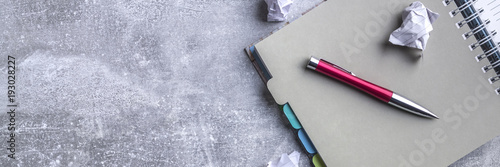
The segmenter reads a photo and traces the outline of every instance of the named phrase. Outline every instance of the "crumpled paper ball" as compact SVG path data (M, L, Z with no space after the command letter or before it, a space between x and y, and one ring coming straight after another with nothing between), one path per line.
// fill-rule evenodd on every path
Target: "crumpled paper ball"
M267 21L271 22L272 21L285 21L288 14L291 6L293 2L292 0L265 0L266 3L268 7L267 8L268 10Z
M426 8L421 2L417 1L412 3L409 7L405 8L402 14L403 23L400 27L391 33L389 40L392 44L397 45L415 48L422 50L424 50L426 46L428 40L430 36L429 32L433 30L432 24L439 16L439 14L431 11L431 10Z
M281 155L281 157L273 161L269 162L267 167L298 167L300 158L300 153L296 151L291 152L293 153L287 154L285 153Z

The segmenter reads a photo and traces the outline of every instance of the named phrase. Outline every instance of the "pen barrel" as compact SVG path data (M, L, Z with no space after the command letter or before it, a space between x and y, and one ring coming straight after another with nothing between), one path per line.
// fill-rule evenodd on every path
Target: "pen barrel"
M359 78L349 73L348 73L343 69L333 64L328 62L321 59L317 64L315 71L319 72L336 79L348 84L361 90L385 102L389 102L392 98L393 92L389 90L372 83Z

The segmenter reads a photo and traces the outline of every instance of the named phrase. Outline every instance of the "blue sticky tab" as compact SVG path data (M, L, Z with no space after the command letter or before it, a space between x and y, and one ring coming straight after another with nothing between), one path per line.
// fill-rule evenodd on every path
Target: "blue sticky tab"
M288 103L283 106L283 111L287 118L290 123L294 129L298 129L297 130L302 128L302 127L300 123L296 117L293 111L289 105Z
M255 46L250 46L249 49L252 55L255 60L255 61L258 65L260 70L266 81L271 79L272 77L272 76L269 72L261 59L260 55L256 49Z
M316 154L317 152L316 148L315 148L307 134L304 130L305 129L300 129L298 132L298 136L301 142L306 150L309 154Z

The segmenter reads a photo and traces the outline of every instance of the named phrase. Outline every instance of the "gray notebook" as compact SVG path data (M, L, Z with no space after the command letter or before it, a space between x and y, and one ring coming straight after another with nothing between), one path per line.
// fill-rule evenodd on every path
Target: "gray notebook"
M323 3L303 16L254 45L259 55L251 55L252 60L262 60L261 64L257 66L277 104L289 104L306 130L319 153L328 166L447 166L494 137L500 134L500 97L492 91L500 85L487 83L487 78L496 74L484 74L480 69L489 62L476 62L473 57L483 52L479 50L470 51L467 46L477 41L470 39L464 40L460 35L469 30L456 28L455 23L463 19L462 17L451 18L447 13L455 8L451 6L445 7L439 0L425 0L421 1L425 6L441 15L435 22L425 51L421 52L387 43L391 32L401 25L401 11L413 1L341 0L331 0ZM359 77L390 89L417 102L442 118L437 120L420 117L383 103L372 97L350 86L307 69L306 64L310 56L319 57L348 69Z

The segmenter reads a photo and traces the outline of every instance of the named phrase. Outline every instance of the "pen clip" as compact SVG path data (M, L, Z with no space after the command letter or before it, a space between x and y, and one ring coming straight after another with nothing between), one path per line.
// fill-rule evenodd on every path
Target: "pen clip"
M329 64L334 67L342 71L352 75L355 76L357 76L355 74L337 65L331 63L327 61L322 61L325 63Z

